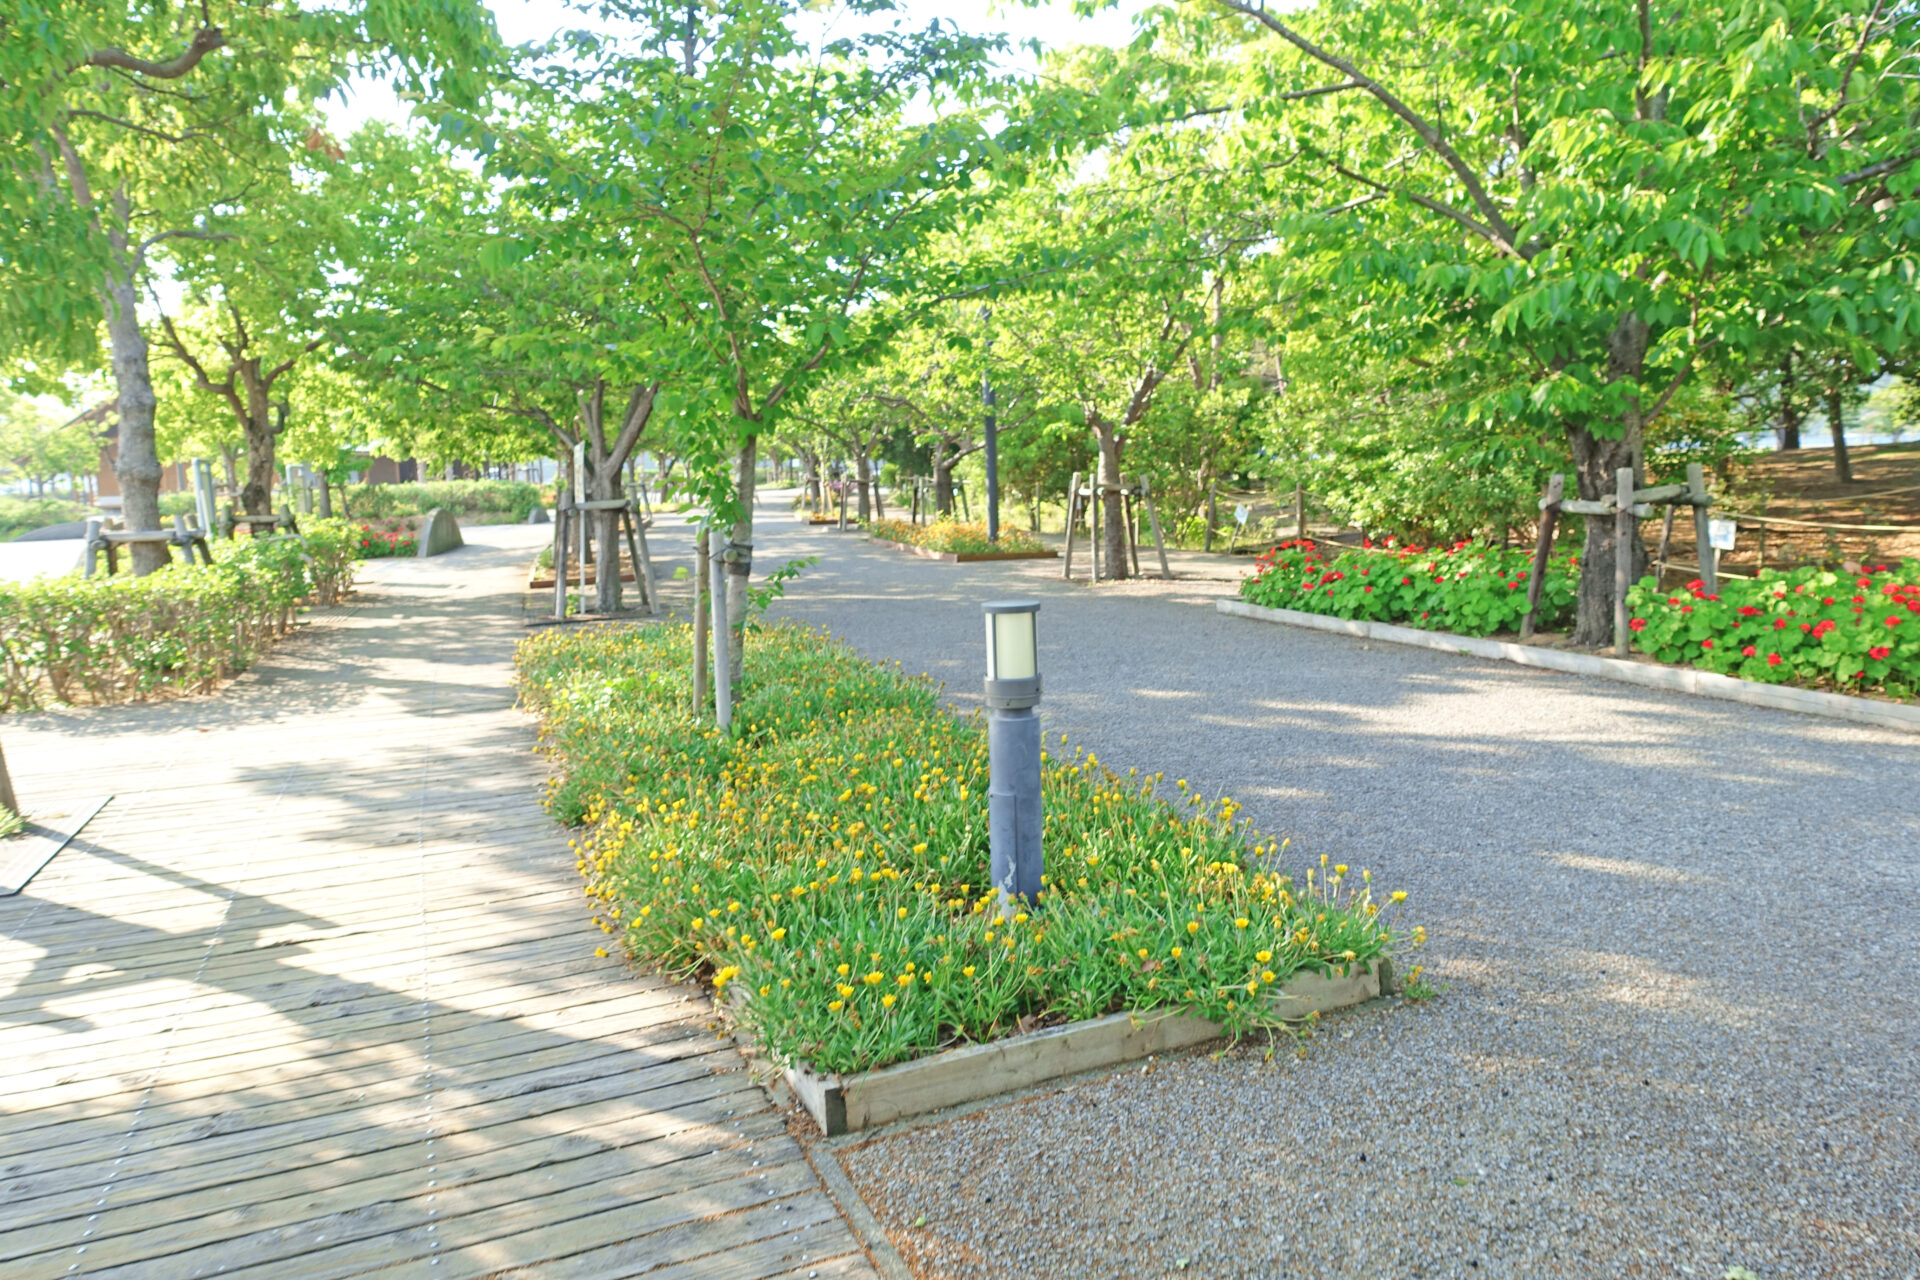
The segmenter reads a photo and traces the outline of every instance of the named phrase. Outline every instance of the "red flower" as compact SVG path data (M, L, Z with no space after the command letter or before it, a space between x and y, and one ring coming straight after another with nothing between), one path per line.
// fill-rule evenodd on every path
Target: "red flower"
M1714 641L1711 639L1706 639L1701 642L1703 649L1710 650L1714 647Z
M1742 650L1743 656L1751 657L1756 655L1756 647L1752 645L1747 645Z
M1776 618L1774 625L1774 630L1783 630L1787 625L1787 620L1784 618Z
M1646 619L1636 617L1631 620L1629 624L1630 629L1636 632L1644 630L1647 625Z
M1902 620L1898 615L1890 616L1886 619L1886 626L1893 627L1899 625Z
M1363 593L1370 593L1373 589L1372 585L1367 585L1363 587Z
M1776 666L1780 665L1783 659L1779 653L1770 653L1767 660L1769 666Z
M1821 598L1823 605L1832 606L1835 602L1835 598L1830 596Z
M1883 646L1869 648L1868 654L1870 658L1877 661L1886 659L1892 652L1891 648Z

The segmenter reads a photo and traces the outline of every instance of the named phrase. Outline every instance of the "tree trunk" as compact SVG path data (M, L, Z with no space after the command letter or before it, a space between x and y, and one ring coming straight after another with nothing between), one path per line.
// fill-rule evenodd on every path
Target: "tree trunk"
M1780 413L1780 424L1777 430L1779 451L1800 450L1802 413L1795 397L1796 387L1792 352L1788 351L1783 359L1781 370Z
M1833 457L1836 477L1843 485L1853 481L1847 442L1845 437L1843 391L1837 384L1827 389L1827 411L1833 443Z
M1122 580L1132 575L1127 550L1124 504L1118 488L1121 482L1122 443L1118 428L1098 420L1092 425L1100 453L1096 484L1101 491L1103 530L1102 567L1107 577Z
M1607 436L1596 432L1592 423L1569 423L1567 430L1580 499L1593 501L1617 490L1617 470L1632 467L1638 484L1644 480L1643 447L1644 420L1636 399ZM1586 520L1573 643L1598 647L1612 641L1616 543L1615 519L1611 516L1588 516ZM1645 359L1651 340L1650 325L1631 311L1622 315L1609 339L1608 382L1642 376ZM1629 581L1636 581L1645 573L1646 557L1636 524L1630 547Z
M122 517L129 530L158 530L161 526L158 498L161 471L154 431L156 399L152 384L148 345L137 316L135 292L130 274L117 264L107 284L107 323L117 390L118 434L115 471L122 493ZM171 560L164 544L135 543L130 546L132 570L140 576L162 567Z
M871 520L871 488L872 480L870 460L862 450L856 458L856 472L858 488L858 517L863 524Z
M239 490L237 474L237 453L232 445L222 445L221 452L224 470L225 486L230 497Z
M933 475L933 499L936 512L942 517L952 517L954 504L954 492L952 474L956 461L948 456L946 441L936 440L931 460Z
M622 598L620 514L617 510L594 510L592 514L593 539L600 551L596 565L595 610L603 614L614 614L620 609ZM597 501L622 497L621 469L603 455L589 460L587 482L589 499ZM590 442L589 455L595 451Z
M745 625L747 600L746 595L752 565L753 517L757 456L757 435L748 435L737 453L735 478L740 512L732 531L733 555L727 566L726 614L732 641L729 652L729 662L735 701L739 700L742 688Z

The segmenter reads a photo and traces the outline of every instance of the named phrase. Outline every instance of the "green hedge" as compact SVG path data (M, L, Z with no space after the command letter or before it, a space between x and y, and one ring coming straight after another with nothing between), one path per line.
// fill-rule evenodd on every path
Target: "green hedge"
M353 518L362 520L421 515L435 508L447 509L457 516L504 515L523 522L534 507L543 504L545 492L532 483L492 480L459 480L397 484L348 486L345 492L345 505Z
M26 583L0 583L0 710L36 709L50 705L126 701L165 691L203 691L249 665L274 639L290 630L298 607L307 600L329 605L352 586L357 533L338 521L313 521L302 537L215 543L215 565L174 565L146 577L42 578Z
M55 524L84 519L94 513L94 509L84 504L57 498L33 498L0 496L0 541L10 540L23 533Z

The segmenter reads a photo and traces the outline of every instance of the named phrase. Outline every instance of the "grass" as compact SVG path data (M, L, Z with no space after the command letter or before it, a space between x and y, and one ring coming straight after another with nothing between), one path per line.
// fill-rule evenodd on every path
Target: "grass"
M0 806L0 840L17 834L26 828L24 818L4 806Z
M1266 997L1295 973L1369 962L1425 935L1391 923L1403 894L1375 894L1368 872L1321 863L1290 875L1277 861L1284 848L1239 820L1232 800L1204 801L1182 781L1113 772L1060 738L1043 766L1048 874L1036 905L1004 910L987 882L986 742L981 722L948 712L931 682L871 662L818 633L786 624L753 633L733 739L690 715L689 630L667 626L542 634L523 643L517 659L523 699L544 718L543 741L560 766L548 800L555 817L581 828L574 847L601 925L641 964L746 994L741 1016L775 1054L829 1071L860 1071L1051 1023L1168 1006L1209 1017L1237 1032L1272 1023Z

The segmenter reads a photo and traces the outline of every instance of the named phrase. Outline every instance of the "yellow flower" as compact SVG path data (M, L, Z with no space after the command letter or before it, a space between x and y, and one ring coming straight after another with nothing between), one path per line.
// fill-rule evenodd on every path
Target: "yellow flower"
M1256 960L1263 964L1268 963L1272 957L1272 953L1267 950L1262 950L1256 953Z
M1201 928L1197 921L1190 921L1187 925L1187 930L1190 935L1197 934Z
M884 974L875 970L865 975L864 980L867 985L876 985L884 980Z
M851 985L842 983L836 985L837 993L843 998L849 997L854 994L855 988Z
M962 968L963 976L970 978L974 976L976 970L974 966L969 965Z
M1407 891L1395 891L1390 895L1392 901L1397 903L1406 901L1407 895Z
M1345 864L1336 864L1334 869L1336 874L1343 876L1347 873L1349 867Z
M1150 955L1149 951L1145 948L1139 948L1136 953L1139 958L1144 960Z
M914 980L912 973L902 973L895 978L896 984L903 987L910 986Z
M1183 949L1178 946L1173 946L1170 951L1170 955L1172 959L1177 960L1181 958L1183 954Z
M836 973L843 977L850 973L850 965L843 963L837 967Z
M1014 924L1025 923L1029 918L1028 914L1024 913L1017 913L1013 918Z
M840 1000L830 1001L827 1007L830 1012L839 1012L844 1006L844 1002Z
M927 850L929 846L925 843L918 843L914 845L912 850L915 855L924 854Z
M598 957L605 958L608 954L606 948L602 947L596 947L594 953Z
M1246 917L1238 917L1235 921L1235 927L1239 929L1244 929L1249 926L1250 920Z
M769 996L772 989L770 985L762 985L759 989L759 994L763 997Z
M896 1003L896 997L890 993L882 996L882 1001L883 1007L890 1008Z
M1266 983L1271 983L1275 981L1275 974L1270 970L1264 970L1261 975L1261 980Z
M903 906L898 908L896 913L898 918L903 919L907 918L909 913L907 907Z
M776 941L784 939L787 932L785 928L777 928L772 931L771 936Z

